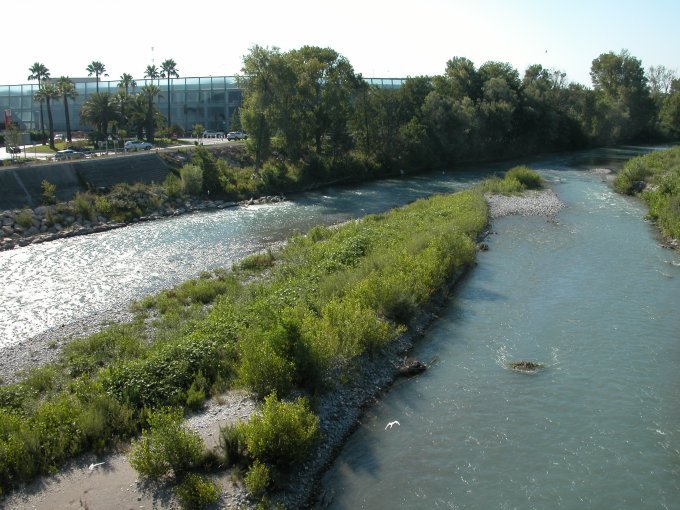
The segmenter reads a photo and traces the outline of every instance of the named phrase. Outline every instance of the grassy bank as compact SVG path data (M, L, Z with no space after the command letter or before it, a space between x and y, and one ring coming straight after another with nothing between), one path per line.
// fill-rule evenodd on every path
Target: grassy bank
M231 270L217 270L133 304L135 320L71 342L63 349L57 362L32 371L22 382L0 387L0 487L5 491L38 475L57 471L64 461L84 451L104 451L135 436L159 419L153 410L168 407L196 409L209 397L230 388L246 388L267 401L263 419L226 434L223 463L241 462L247 470L246 479L258 493L285 473L290 463L320 438L314 433L313 398L352 378L358 358L379 351L408 327L410 319L452 275L475 261L475 239L487 224L487 207L482 193L490 188L519 191L535 178L522 169L490 185L446 196L435 196L383 214L372 215L336 228L317 227L292 239L280 250L249 256ZM277 405L292 395L304 395L288 408Z
M656 222L664 235L676 239L680 239L680 146L665 150L654 152L629 160L615 178L614 185L615 190L620 193L639 196L649 207L649 217Z

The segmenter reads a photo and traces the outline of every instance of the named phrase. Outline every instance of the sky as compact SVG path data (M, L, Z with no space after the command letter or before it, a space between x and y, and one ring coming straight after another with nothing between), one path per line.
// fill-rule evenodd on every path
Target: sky
M454 57L467 57L478 67L488 61L508 62L522 75L529 65L536 64L567 73L567 80L591 86L589 73L592 61L603 53L627 50L646 68L662 65L680 75L680 0L648 0L644 2L624 0L465 0L346 0L333 2L321 0L228 0L196 1L118 0L114 2L31 0L26 8L5 10L3 28L4 43L0 65L0 85L28 83L29 68L35 61L46 65L52 76L87 77L86 66L94 60L104 63L110 79L117 79L125 72L141 80L147 65L174 58L181 77L240 74L244 55L255 45L289 51L306 45L332 48L350 61L355 71L366 77L402 77L444 74L447 61Z

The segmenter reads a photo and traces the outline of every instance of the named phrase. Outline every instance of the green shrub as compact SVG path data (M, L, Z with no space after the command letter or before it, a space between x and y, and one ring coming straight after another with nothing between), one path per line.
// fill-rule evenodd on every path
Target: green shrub
M46 180L41 181L42 199L42 203L45 205L52 205L57 203L56 192L56 185L51 183Z
M83 374L94 374L96 370L109 365L111 362L130 360L140 356L144 350L141 334L134 325L124 324L122 325L115 325L95 334L83 338L75 339L66 344L61 354L61 358L66 365L72 376L79 376Z
M40 472L39 442L24 420L14 414L0 411L0 496L8 489L19 483L29 480Z
M168 405L180 405L186 402L186 391L194 381L194 374L201 372L211 383L216 376L220 361L220 352L215 342L210 339L187 339L175 344L170 344L161 346L145 358L112 365L101 374L102 383L106 391L121 401L138 408Z
M648 167L644 156L638 156L628 161L624 166L623 170L618 173L617 174L614 180L614 189L619 193L630 195L634 194L634 191L638 182L646 182L647 178L652 174Z
M96 211L94 205L95 197L88 193L77 193L73 200L74 211L78 214L87 219L93 219L96 215Z
M247 490L253 497L258 499L265 495L267 490L271 484L271 475L269 467L267 465L256 460L249 468L244 478L244 483Z
M523 185L525 189L540 189L543 185L543 180L537 173L526 166L516 166L507 171L505 175L505 179L516 179Z
M186 406L190 409L196 411L200 410L203 406L206 398L206 393L208 382L200 371L195 377L193 382L187 391Z
M25 229L32 227L33 214L31 210L25 209L16 215L16 223L20 226Z
M111 202L107 197L103 196L96 196L94 206L97 211L104 216L108 216L113 210L113 206Z
M240 463L244 459L245 453L245 441L242 428L238 425L232 424L228 424L220 428L220 432L219 441L224 457L225 464L229 466Z
M649 208L649 217L655 221L664 235L680 239L680 147L674 147L670 149L652 152L646 155L634 158L628 161L617 175L614 182L614 188L618 193L633 194L642 191L641 197L647 204Z
M260 271L273 266L275 261L275 258L270 248L264 252L251 255L240 260L236 267L239 269L249 271Z
M296 371L294 362L278 351L273 341L275 335L259 332L250 334L241 341L239 346L240 356L240 362L238 368L238 383L261 396L266 395L274 391L286 396L292 389Z
M318 417L312 412L306 399L302 396L292 402L279 401L275 394L270 394L265 400L260 414L256 414L248 422L240 424L248 453L252 458L266 464L270 464L284 469L306 460L320 437Z
M327 303L320 312L319 316L310 314L306 316L303 328L304 336L315 352L319 353L321 359L330 359L334 358L351 359L365 352L373 352L381 347L392 337L393 329L385 320L380 318L373 309L363 306L357 299L347 298L342 300L334 299Z
M173 197L174 198L182 196L182 182L179 177L172 173L168 173L168 174L163 183L163 187L169 197Z
M191 164L185 164L180 170L181 188L183 193L187 195L200 195L203 184L203 170L199 166Z
M215 484L203 476L189 473L179 485L174 488L174 492L178 498L183 509L190 510L200 510L217 502L220 495L220 488Z
M30 421L32 430L34 431L39 442L40 453L37 462L40 467L39 471L43 473L52 472L58 469L62 462L82 451L85 442L85 436L78 419L82 412L83 406L76 398L70 395L61 395L41 404Z
M183 414L180 409L165 408L149 412L148 418L149 428L142 431L142 437L133 442L130 455L130 464L141 475L154 480L164 476L171 475L177 478L182 476L200 463L205 444L197 433L182 427Z
M521 182L516 178L511 177L502 179L497 177L492 177L480 183L477 187L481 192L486 193L512 194L521 193L525 189Z

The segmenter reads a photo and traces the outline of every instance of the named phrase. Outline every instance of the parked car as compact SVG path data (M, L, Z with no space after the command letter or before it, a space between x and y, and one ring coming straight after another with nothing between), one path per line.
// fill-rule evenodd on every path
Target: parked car
M124 150L126 151L148 150L152 148L153 146L151 143L143 141L137 140L130 140L125 142L124 146Z
M224 137L224 133L219 131L207 130L203 132L203 138L222 138Z
M233 132L229 132L226 137L228 141L238 141L247 139L247 134L243 132L239 131L235 131Z
M12 146L8 145L7 147L6 145L6 152L10 154L18 154L22 152L22 150L20 147L16 146Z
M70 149L64 149L66 150L57 151L54 156L55 161L64 160L80 159L85 157L83 153Z

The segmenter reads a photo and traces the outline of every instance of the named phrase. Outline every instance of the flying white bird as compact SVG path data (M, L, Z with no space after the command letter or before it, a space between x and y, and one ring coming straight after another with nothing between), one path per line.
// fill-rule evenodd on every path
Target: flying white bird
M93 463L89 465L89 470L92 471L97 467L102 465L106 462L100 462L95 464Z
M398 425L399 427L400 423L399 422L395 420L395 421L390 422L386 425L385 429L386 431L389 427L391 429L394 425Z

